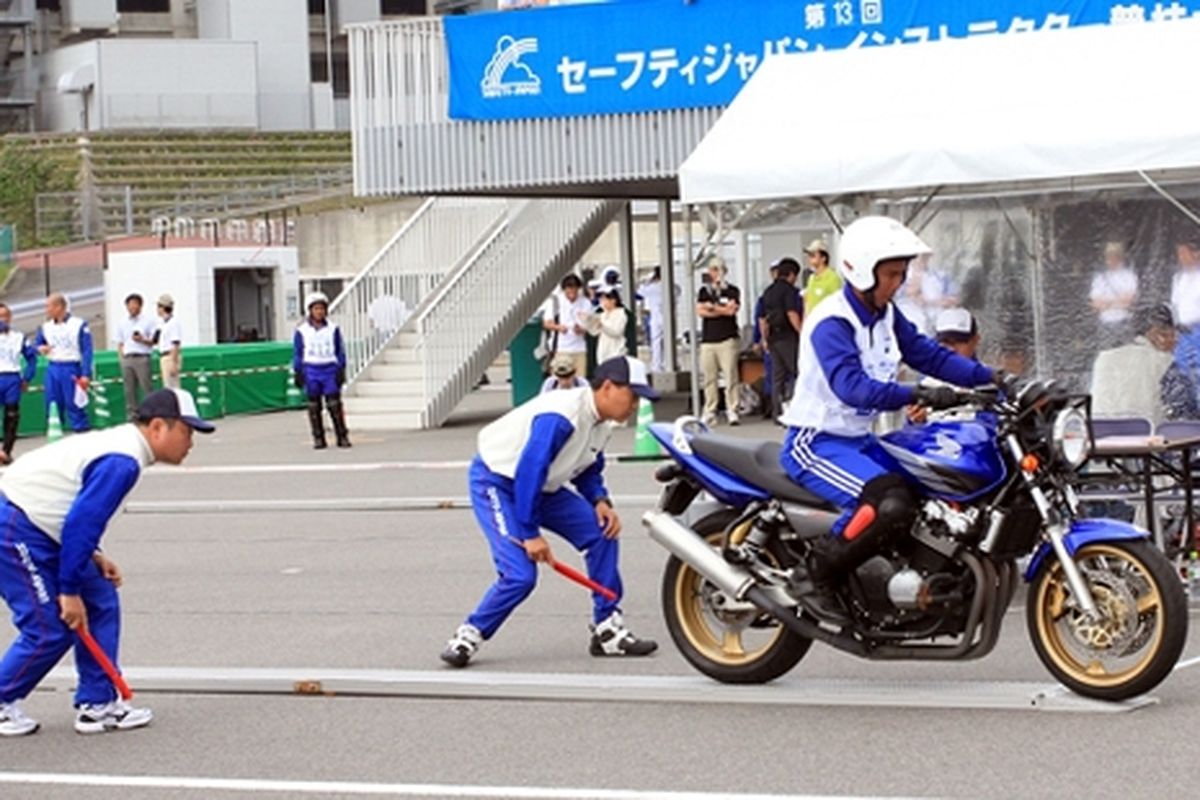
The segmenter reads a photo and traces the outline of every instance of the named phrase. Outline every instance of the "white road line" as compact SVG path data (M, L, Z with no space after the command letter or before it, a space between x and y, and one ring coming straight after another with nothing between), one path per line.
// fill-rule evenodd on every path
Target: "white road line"
M156 465L147 470L147 474L160 477L177 476L192 476L200 474L271 474L380 471L397 470L461 470L470 467L470 461L464 460L442 461L374 462L360 463L337 463L333 462L187 466L174 466Z
M344 512L400 511L427 511L471 509L471 503L468 497L432 497L398 498L378 497L352 498L249 499L222 499L151 501L132 501L125 504L124 511L129 514L193 514L305 512L333 511ZM615 502L620 505L653 504L659 500L658 495L616 495Z
M91 787L114 787L134 789L159 789L296 794L359 795L407 797L416 796L446 798L511 798L515 800L715 800L722 798L734 800L844 800L847 796L711 792L654 791L619 789L399 783L380 783L337 781L318 781L92 774L0 772L0 784Z
M477 671L352 669L302 667L256 668L174 667L130 667L123 672L135 691L144 693L187 694L312 695L497 701L501 700L746 705L996 710L1085 713L1124 713L1158 703L1156 698L1144 697L1122 702L1108 702L1084 698L1054 684L1013 681L906 681L851 679L787 678L762 686L736 686L721 684L698 675L600 675L584 673L526 673ZM41 684L47 689L65 690L75 685L74 671L59 667Z
M1195 666L1200 665L1200 657L1196 657L1187 660L1178 662L1174 667L1172 671L1178 671Z

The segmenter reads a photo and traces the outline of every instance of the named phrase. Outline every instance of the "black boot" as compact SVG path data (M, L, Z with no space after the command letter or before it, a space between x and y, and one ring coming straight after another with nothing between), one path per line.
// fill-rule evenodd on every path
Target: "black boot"
M344 408L340 396L329 396L326 401L329 413L332 420L336 436L336 443L339 448L348 448L352 446L348 436L348 432L344 414Z
M4 463L10 463L12 459L11 455L17 436L17 432L19 425L19 405L9 405L5 406L3 424L3 443L2 450Z
M824 536L814 544L806 569L800 568L793 572L792 587L804 608L821 620L843 625L852 621L838 591L843 577L879 552L894 535L905 533L911 527L915 509L911 492L900 476L884 475L871 481L864 487L859 506L839 536Z
M325 449L327 445L323 423L321 400L318 396L317 398L309 398L307 407L309 420L314 444L314 449Z

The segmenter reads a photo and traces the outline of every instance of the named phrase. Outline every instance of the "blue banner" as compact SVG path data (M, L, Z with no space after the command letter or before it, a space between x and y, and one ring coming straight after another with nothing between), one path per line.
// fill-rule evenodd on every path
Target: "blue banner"
M775 54L912 44L951 38L1010 34L1094 24L1154 24L1200 14L1200 0L1173 0L1169 2L1114 2L1110 0L997 0L985 3L938 0L622 0L614 2L445 17L444 21L449 61L451 119L496 120L625 113L728 105L764 58ZM937 76L914 76L914 81L933 79Z

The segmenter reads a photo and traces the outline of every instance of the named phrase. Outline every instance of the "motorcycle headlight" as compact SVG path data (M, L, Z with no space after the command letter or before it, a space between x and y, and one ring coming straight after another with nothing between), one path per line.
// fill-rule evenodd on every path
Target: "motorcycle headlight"
M1087 459L1089 447L1089 439L1086 415L1077 408L1068 408L1059 414L1053 426L1053 442L1056 453L1066 465L1073 469L1078 468Z

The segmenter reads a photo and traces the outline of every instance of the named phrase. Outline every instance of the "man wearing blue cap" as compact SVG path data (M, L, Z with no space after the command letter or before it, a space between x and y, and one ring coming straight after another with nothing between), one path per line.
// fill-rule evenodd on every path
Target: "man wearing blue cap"
M636 638L624 624L618 605L622 593L617 539L622 527L605 487L603 450L617 425L635 416L640 397L655 401L660 395L648 384L645 365L624 355L598 365L591 386L542 394L485 427L478 436L479 451L469 470L470 492L475 515L489 543L498 576L477 607L448 642L440 658L452 666L465 667L484 640L490 639L513 610L535 589L538 562L553 562L552 553L539 528L555 531L585 556L589 577L617 594L614 600L595 593L589 652L594 656L644 656L658 648L654 641Z
M193 431L211 432L215 427L199 418L192 396L181 389L163 389L149 394L137 408L135 422L88 434L69 437L30 452L8 469L0 480L0 594L11 608L18 635L0 661L0 737L32 734L40 727L17 706L76 642L72 630L88 629L113 663L117 663L120 613L116 588L122 584L121 570L99 550L99 542L109 522L138 480L143 469L156 461L179 465L191 449ZM75 696L77 732L84 734L133 729L148 725L153 716L149 709L135 708L119 698L107 675L82 645L76 645L74 657L79 680Z

